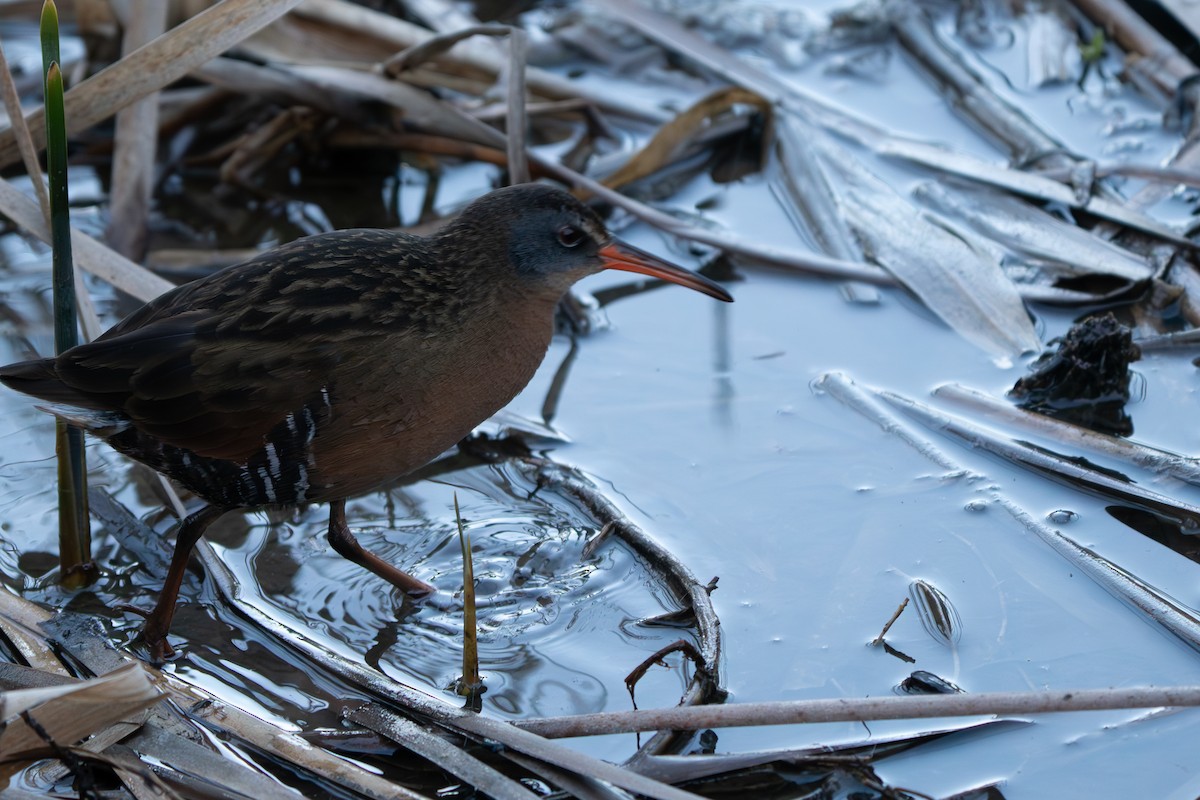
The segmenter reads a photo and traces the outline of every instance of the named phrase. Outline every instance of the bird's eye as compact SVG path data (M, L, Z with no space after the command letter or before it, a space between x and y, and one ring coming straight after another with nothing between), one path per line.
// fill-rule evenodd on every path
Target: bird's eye
M576 227L571 225L564 225L557 231L557 236L559 243L565 247L570 248L578 246L584 239L584 235L583 231Z

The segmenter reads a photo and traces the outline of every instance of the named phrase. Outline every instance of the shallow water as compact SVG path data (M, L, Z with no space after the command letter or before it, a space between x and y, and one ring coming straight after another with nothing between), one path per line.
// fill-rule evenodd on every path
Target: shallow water
M1064 531L1187 605L1200 604L1194 563L1148 540L1106 513L1105 502L996 461L949 439L928 435L952 459L985 479L949 473L813 385L828 370L921 400L938 384L954 380L999 396L1024 373L1024 363L1005 369L948 329L908 295L885 288L877 305L847 303L837 283L745 268L731 307L678 288L643 292L605 307L609 327L581 339L552 426L571 440L550 450L551 457L583 469L637 522L686 563L701 581L720 577L714 599L725 636L723 676L733 702L886 695L916 668L932 671L970 692L1200 683L1196 654L1144 621L987 500L992 487L1039 518L1061 509L1076 514ZM439 587L439 601L415 609L326 547L323 508L273 527L254 514L217 537L223 558L248 587L261 586L271 613L305 620L321 639L423 689L453 699L446 687L459 673L458 552L451 495L457 492L476 553L483 667L490 713L519 717L630 707L621 679L640 660L680 634L640 623L672 607L660 588L618 544L582 560L581 544L594 522L545 504L503 468L483 467L400 488L390 500L379 494L350 503L351 523L366 545ZM1200 711L1124 711L1047 715L998 731L958 734L878 763L887 782L939 797L998 780L1008 798L1059 796L1195 796L1200 790L1192 752ZM285 652L204 605L212 595L193 574L176 625L184 656L171 667L224 698L302 726L336 724L337 686L295 673ZM71 599L29 571L55 548L51 424L12 393L0 393L0 571L28 596L58 606ZM994 83L1074 150L1089 157L1156 163L1171 152L1173 135L1114 123L1154 111L1121 87L1028 89L1015 78ZM826 74L819 58L784 76L888 128L1001 160L997 152L956 117L897 53L878 82ZM1142 392L1129 407L1138 440L1186 454L1200 451L1193 354L1151 353L1135 365ZM745 238L788 247L805 246L760 176L721 186L704 177L693 180L665 205L717 221ZM932 721L722 730L717 750L738 751L860 740L940 727ZM916 660L910 664L868 645L918 577L941 589L961 616L962 635L952 647L930 636L911 607L888 633L889 644ZM147 603L161 576L144 574L103 537L96 545L107 571L96 593ZM42 264L11 244L5 287L9 303L36 319ZM136 512L151 515L157 502L137 495L122 460L96 444L89 448L94 481L108 483ZM556 339L541 370L509 410L536 421L569 342ZM683 687L680 672L655 672L638 694L641 708L673 703ZM698 259L643 225L621 231L629 241L694 267ZM443 191L446 204L481 192L494 171L474 167L450 177ZM1019 52L998 46L973 56L988 76L1018 75ZM1065 332L1075 312L1032 306L1043 342ZM615 760L637 747L633 736L580 740L579 748ZM901 190L927 175L867 159ZM1200 503L1197 488L1135 474L1162 492ZM580 284L586 292L629 282L628 276L607 273ZM0 359L21 357L12 325L4 325ZM1191 211L1178 199L1161 207L1164 218ZM130 635L138 620L118 617L121 635Z

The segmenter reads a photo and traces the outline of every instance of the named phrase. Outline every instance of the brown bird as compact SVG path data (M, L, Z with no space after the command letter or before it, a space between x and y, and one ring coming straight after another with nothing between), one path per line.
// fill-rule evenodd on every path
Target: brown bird
M55 405L48 410L106 440L115 449L174 479L209 503L182 521L165 585L141 632L156 662L172 651L166 640L190 552L210 523L229 510L329 502L329 541L335 551L411 595L426 594L433 588L386 563L360 546L345 523L345 499L377 488L433 460L510 401L532 378L552 340L554 307L574 281L607 268L643 273L731 301L727 292L710 280L613 239L596 214L565 192L545 185L527 184L490 192L467 207L455 220L428 238L381 230L347 230L306 237L171 291L147 304L95 340L50 358L0 366L0 382Z

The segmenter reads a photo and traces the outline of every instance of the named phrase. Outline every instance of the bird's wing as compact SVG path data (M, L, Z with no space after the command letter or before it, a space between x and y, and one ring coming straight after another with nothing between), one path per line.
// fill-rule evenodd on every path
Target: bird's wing
M207 332L211 318L197 311L158 320L124 334L76 348L55 360L53 369L63 389L56 397L50 392L31 392L47 399L122 413L136 429L165 443L187 449L204 456L241 461L263 446L266 435L291 413L296 413L329 385L339 357L335 349L308 343L302 334L284 345L250 335L229 334L215 342Z
M385 331L373 323L378 316L393 321L387 328L394 346L401 347L413 320L403 283L380 298L380 271L356 268L363 246L374 247L373 257L394 261L422 256L420 244L379 231L356 231L348 235L313 237L171 292L139 310L94 342L75 348L52 361L55 381L27 381L24 390L43 399L126 415L135 428L159 440L210 457L240 461L263 446L267 433L314 401L329 405L334 371L344 359L362 359L364 346Z

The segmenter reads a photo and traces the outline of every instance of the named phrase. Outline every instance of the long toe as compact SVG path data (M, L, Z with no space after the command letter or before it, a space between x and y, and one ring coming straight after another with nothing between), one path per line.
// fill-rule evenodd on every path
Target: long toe
M139 611L135 612L146 616L140 633L139 638L149 651L151 662L157 666L175 655L175 651L166 639L169 631L170 619L164 619L155 611L147 613Z
M414 598L421 598L426 597L436 592L436 588L432 585L399 570L395 570L396 575L396 579L394 579L384 576L392 585Z
M175 651L166 638L165 634L150 630L149 622L143 627L140 638L149 651L151 663L156 666L160 666L168 659L174 657Z

